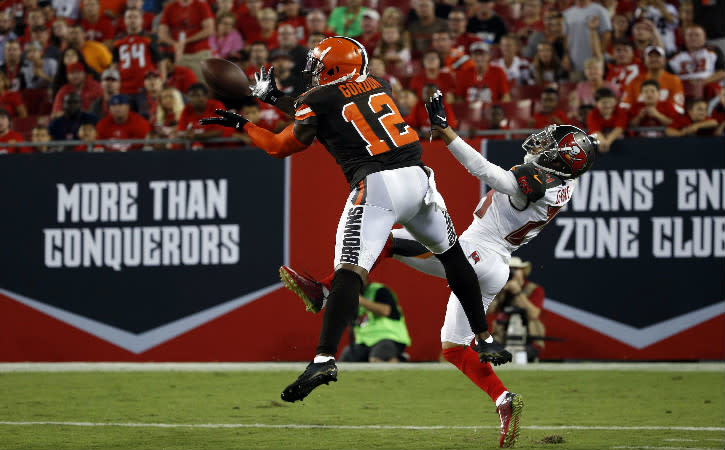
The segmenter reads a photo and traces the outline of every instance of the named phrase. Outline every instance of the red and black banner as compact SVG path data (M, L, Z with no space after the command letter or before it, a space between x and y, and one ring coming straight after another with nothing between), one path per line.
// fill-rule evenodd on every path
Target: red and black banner
M83 154L7 155L0 164L0 361L269 361L310 360L316 345L322 316L305 312L302 302L279 283L278 266L286 263L320 278L332 271L335 230L350 189L336 163L322 147L317 145L281 162L256 149ZM570 205L518 254L533 264L531 279L544 286L547 334L564 340L548 342L543 359L662 360L724 359L725 355L725 302L723 243L724 168L722 139L678 139L625 140L614 152L600 157L589 175L582 179ZM406 317L413 344L408 350L413 360L437 360L440 350L439 333L449 292L445 280L429 277L392 260L386 260L370 276L395 290ZM436 171L436 179L459 235L469 224L482 187L451 155L440 140L424 144L424 160ZM483 146L489 157L506 168L522 160L520 142L490 142Z

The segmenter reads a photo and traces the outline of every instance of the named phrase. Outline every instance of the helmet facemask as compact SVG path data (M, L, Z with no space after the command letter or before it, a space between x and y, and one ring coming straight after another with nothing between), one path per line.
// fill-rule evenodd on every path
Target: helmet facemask
M310 50L308 53L306 65L302 72L305 79L308 83L309 88L316 87L320 85L320 75L324 67L322 61L315 56L313 50Z
M350 38L336 36L322 41L314 48L309 51L305 68L302 72L310 88L326 85L333 85L353 80L359 82L364 81L367 76L367 54L364 47L356 41ZM350 57L355 54L359 57L361 61L351 61Z
M587 136L585 132L573 126L563 126L549 125L541 131L528 137L522 145L527 153L524 158L524 163L532 163L535 167L565 178L575 178L585 172L591 167L598 145L598 140L592 136Z

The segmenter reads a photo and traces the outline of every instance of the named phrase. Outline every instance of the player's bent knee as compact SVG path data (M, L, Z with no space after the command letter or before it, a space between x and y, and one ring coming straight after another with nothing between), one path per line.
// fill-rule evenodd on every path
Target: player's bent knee
M342 264L336 269L331 286L330 293L351 292L361 292L367 278L367 271L357 266L349 264ZM346 266L361 269L362 273L357 270L352 270Z
M340 263L335 269L336 277L338 272L345 271L352 272L358 276L363 286L366 284L368 277L368 271L361 267L353 264L345 263Z

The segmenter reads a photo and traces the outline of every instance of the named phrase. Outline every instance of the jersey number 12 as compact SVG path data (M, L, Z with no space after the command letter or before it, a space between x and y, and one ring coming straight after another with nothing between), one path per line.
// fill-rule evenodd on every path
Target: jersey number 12
M385 93L378 93L370 96L367 105L393 144L397 148L410 144L418 140L417 134L406 123L404 133L397 126L405 122L393 100ZM379 154L391 150L390 146L383 136L378 136L373 129L368 119L353 101L344 105L342 112L344 119L352 124L360 136L367 144L366 148L371 155ZM378 116L382 111L382 115Z

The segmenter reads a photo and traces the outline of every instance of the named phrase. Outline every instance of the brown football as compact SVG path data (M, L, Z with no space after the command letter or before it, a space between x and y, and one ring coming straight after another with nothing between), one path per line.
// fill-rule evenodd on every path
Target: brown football
M219 58L209 58L202 61L201 66L201 70L205 80L210 89L221 96L231 98L245 97L251 95L248 78L241 68L232 62Z

